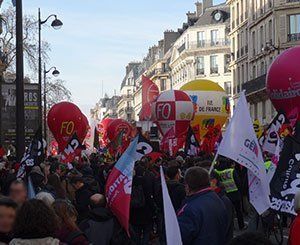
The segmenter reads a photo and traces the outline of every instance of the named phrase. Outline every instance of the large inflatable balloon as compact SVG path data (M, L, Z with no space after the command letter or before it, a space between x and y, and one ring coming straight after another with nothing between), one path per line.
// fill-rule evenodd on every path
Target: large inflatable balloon
M110 118L106 118L104 119L97 125L97 129L99 133L99 136L102 147L103 146L107 145L108 141L108 137L107 134L109 125L115 120L117 119Z
M71 136L76 132L78 137L81 142L84 140L88 130L88 120L86 117L75 104L68 102L62 102L55 105L50 109L47 119L49 128L51 131L57 142L59 147L59 151L62 152L68 143Z
M109 141L113 141L118 136L121 131L123 131L123 138L126 140L130 140L132 136L133 130L133 129L132 125L128 122L122 119L115 119L108 125L107 132L107 137Z
M300 46L297 46L284 51L279 55L278 55L271 65L268 71L266 84L267 92L274 106L278 111L283 110L287 115L296 109L300 110L300 71L299 67L300 61Z
M219 125L221 127L224 125L230 113L230 106L229 99L224 90L224 89L217 84L209 80L196 80L188 83L182 86L180 90L185 91L190 97L194 104L195 110L195 115L194 120L190 123L196 133L201 139L206 134L209 128L214 127Z
M157 123L158 128L163 135L167 134L171 129L174 130L175 136L179 137L186 134L188 130L190 123L194 116L194 109L193 104L189 96L185 92L176 90L170 90L161 93L157 99L154 106L154 110L155 114L154 117Z

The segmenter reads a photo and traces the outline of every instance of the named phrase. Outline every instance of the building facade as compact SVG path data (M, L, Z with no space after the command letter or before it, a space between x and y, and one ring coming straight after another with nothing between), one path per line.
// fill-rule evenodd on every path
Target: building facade
M193 13L187 13L188 19L188 23L194 23L187 26L184 24L181 30L182 34L177 40L174 45L171 58L170 65L172 72L172 85L173 89L179 89L187 82L198 79L207 79L216 82L227 91L228 95L231 95L231 80L232 82L231 72L229 68L230 58L230 40L228 37L230 21L230 14L229 7L224 4L214 6L212 0L203 0L203 3L196 2L197 11Z
M266 93L266 75L269 67L276 56L286 49L300 44L300 0L230 0L226 2L230 6L231 18L231 29L230 33L232 54L231 52L232 61L230 65L233 75L233 92L235 100L238 98L240 92L244 89L250 106L250 111L253 119L259 119L262 124L266 125L276 113Z

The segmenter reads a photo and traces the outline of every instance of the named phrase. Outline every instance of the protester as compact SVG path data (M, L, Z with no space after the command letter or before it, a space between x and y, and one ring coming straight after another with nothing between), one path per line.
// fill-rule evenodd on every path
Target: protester
M68 244L77 245L82 245L89 244L89 242L84 234L78 227L76 223L78 214L74 206L66 200L59 199L54 202L52 206L58 218L58 228L56 231L56 236L60 241Z
M48 245L59 245L60 241L55 238L55 231L57 228L57 223L56 216L52 209L50 208L40 200L32 199L24 203L18 212L15 223L13 231L13 235L14 239L8 244L13 245L39 245L43 244Z
M92 195L94 194L96 194L91 191L89 186L85 183L83 177L72 177L70 180L70 182L73 187L76 191L75 192L75 206L78 213L78 221L79 223L85 219L88 218L89 208L89 204L90 204L89 200Z
M132 191L131 202L130 223L132 226L134 233L133 238L136 244L148 244L153 224L153 219L155 215L156 210L155 197L155 179L153 174L147 168L149 163L147 159L145 159L137 164L135 168L135 175L133 178Z
M294 209L297 215L292 223L290 227L289 238L288 244L291 245L296 245L300 244L300 192L298 191L295 196L294 205Z
M184 203L182 208L178 213L178 220L180 228L182 240L184 245L205 244L224 245L226 242L229 224L229 220L226 213L226 209L222 201L212 189L210 186L210 181L208 172L204 169L200 167L193 167L188 169L185 175L185 180L187 192L187 198Z
M13 181L10 186L9 191L9 197L14 201L20 206L27 200L27 187L24 181L18 179L18 180Z
M43 192L39 192L36 196L36 199L43 201L47 206L51 207L55 200L53 196L50 193L42 191Z
M226 193L228 197L231 201L234 207L238 221L238 225L240 230L245 230L247 227L244 222L243 214L242 209L242 196L240 190L241 186L241 182L237 173L234 167L235 164L231 161L225 158L220 158L219 164L216 166L216 170L215 171L219 176L221 183L224 185Z
M16 216L16 210L18 206L14 201L8 198L4 197L0 198L0 244L8 244L12 239L12 231Z
M181 172L179 167L180 166L175 163L169 163L169 166L166 171L166 176L168 177L167 184L168 189L171 200L175 211L179 210L183 201L186 197L185 188L183 184L179 182L181 178Z

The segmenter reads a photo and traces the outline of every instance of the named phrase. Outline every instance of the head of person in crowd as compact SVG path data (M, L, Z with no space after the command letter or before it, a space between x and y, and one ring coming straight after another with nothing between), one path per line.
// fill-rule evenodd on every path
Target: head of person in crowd
M27 199L27 187L24 181L19 179L14 181L13 181L10 186L9 191L9 197L15 202L19 205L22 205Z
M101 207L105 207L106 205L106 199L104 195L100 194L97 193L97 194L92 195L90 198L90 207L91 209Z
M241 235L234 238L233 238L229 244L230 245L273 245L273 244L270 240L266 238L264 234L257 232L246 232Z
M84 186L84 178L80 176L75 176L70 178L70 184L75 188L73 189L78 190Z
M202 190L203 189L210 187L210 180L208 171L203 168L199 167L190 167L186 172L184 178L186 186L186 191L188 196L190 196Z
M50 173L53 174L57 174L58 176L62 176L63 174L63 172L60 166L60 163L56 161L52 163L50 167Z
M12 200L6 197L2 197L1 199L0 197L0 242L9 243L12 237L11 236L12 231L16 216L16 212L18 205Z
M167 176L169 180L179 181L181 178L181 173L178 163L177 165L175 164L170 164L167 168L166 172L166 176Z
M55 214L51 208L46 205L43 201L35 199L30 200L25 202L20 209L17 214L17 215L13 231L14 235L14 238L27 239L38 239L43 238L54 237L55 231L57 228L57 219Z
M51 207L55 200L54 197L48 192L43 191L39 192L36 196L36 199L43 201L47 206Z
M71 203L66 200L62 199L57 199L52 205L53 209L55 212L58 218L59 227L62 228L68 228L66 229L71 231L75 230L78 230L77 223L76 225L78 214L75 208Z

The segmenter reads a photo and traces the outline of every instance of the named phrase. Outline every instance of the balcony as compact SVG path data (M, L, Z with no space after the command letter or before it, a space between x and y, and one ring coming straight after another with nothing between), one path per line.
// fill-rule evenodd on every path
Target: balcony
M288 0L286 1L290 3L295 2L300 2L300 0Z
M196 42L190 42L189 49L202 49L218 47L223 47L230 46L230 40L226 39L217 39L215 40L199 40Z
M299 41L300 39L300 33L294 33L292 34L288 34L288 41L290 42ZM299 3L300 1L300 0L298 1Z
M130 107L126 107L125 110L126 113L132 113L133 111L133 107L129 106Z
M248 95L259 91L264 89L265 88L266 80L266 74L247 82L242 85L242 89L246 91L245 94Z

